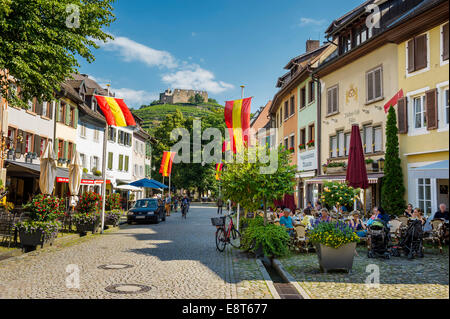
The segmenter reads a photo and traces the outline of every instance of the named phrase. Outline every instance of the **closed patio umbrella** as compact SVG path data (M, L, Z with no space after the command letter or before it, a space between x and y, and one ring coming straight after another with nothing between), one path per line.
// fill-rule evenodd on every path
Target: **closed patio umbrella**
M45 195L52 195L53 191L55 185L56 173L57 172L56 161L54 157L53 147L52 142L48 142L45 150L40 160L40 172L39 185L41 192Z
M78 152L76 151L73 155L71 162L69 166L69 188L71 196L70 204L74 207L78 201L78 195L82 177L82 166L80 157Z
M365 191L368 187L369 183L366 169L364 153L360 134L360 130L358 125L353 125L352 128L350 144L348 163L346 178L348 185L355 188L359 188L364 189L364 196L365 198ZM364 198L364 214L366 205Z

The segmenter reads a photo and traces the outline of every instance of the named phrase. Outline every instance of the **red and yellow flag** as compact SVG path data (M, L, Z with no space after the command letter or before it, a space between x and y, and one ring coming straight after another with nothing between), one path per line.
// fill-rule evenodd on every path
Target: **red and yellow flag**
M225 114L225 119L226 125L229 131L230 138L232 142L233 147L232 148L234 153L240 152L245 148L243 147L248 147L250 122L251 102L251 98L247 98L238 100L226 102L224 116Z
M220 180L220 173L223 169L223 163L219 163L221 164L216 164L216 176L215 174L216 180Z
M115 97L100 96L96 95L95 97L102 112L106 120L108 125L113 126L123 127L130 126L137 126L133 116L125 103L123 99L113 98Z
M163 175L161 176L167 177L171 174L172 166L174 158L176 153L174 152L166 152L166 150L163 154L163 156L159 173Z

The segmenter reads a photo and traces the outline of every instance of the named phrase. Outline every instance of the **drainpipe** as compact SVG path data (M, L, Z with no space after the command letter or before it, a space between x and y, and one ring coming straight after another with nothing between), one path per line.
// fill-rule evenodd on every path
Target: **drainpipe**
M319 145L319 141L321 141L321 88L321 83L319 79L319 78L315 72L314 71L311 75L311 76L314 82L317 83L317 114L317 148L316 152L317 152L317 174L319 177L322 173L321 168L321 148Z

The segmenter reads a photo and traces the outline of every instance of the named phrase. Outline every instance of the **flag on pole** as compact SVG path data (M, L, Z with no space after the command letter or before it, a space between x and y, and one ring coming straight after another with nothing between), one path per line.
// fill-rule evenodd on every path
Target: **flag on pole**
M399 99L403 98L404 94L402 88L400 91L396 93L392 99L387 102L384 106L385 113L388 113L389 109L391 106L395 106L398 102Z
M172 168L173 161L176 153L174 152L169 152L165 151L163 154L163 156L159 173L163 175L162 176L166 177L170 176Z
M219 163L221 164L217 164L215 165L216 169L216 180L220 180L220 173L223 169L223 163Z
M231 151L231 149L230 142L228 141L224 141L223 144L222 148L222 152L225 153L227 151Z
M137 126L133 116L124 101L121 99L111 97L94 95L102 112L106 120L108 125L113 126L123 127L130 126Z
M226 125L229 131L230 138L232 142L232 149L235 154L242 151L244 147L248 147L249 135L250 122L251 100L253 98L247 98L238 100L231 101L227 101L225 105L225 113L224 111Z

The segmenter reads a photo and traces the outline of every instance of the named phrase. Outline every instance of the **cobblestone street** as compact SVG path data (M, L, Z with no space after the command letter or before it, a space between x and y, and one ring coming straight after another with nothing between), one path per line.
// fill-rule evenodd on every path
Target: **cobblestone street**
M336 272L325 274L319 272L318 258L316 253L301 254L286 258L280 259L284 267L313 298L324 299L357 299L361 298L388 299L408 299L449 298L449 260L448 252L440 255L437 250L426 249L424 258L409 260L404 257L393 257L389 260L379 259L367 259L367 248L358 248L359 256L355 257L353 268L350 274ZM367 265L377 265L379 269L379 287L365 285L366 279L373 273L373 269Z
M229 248L225 254L216 251L214 238L215 228L211 226L210 217L215 216L215 208L192 206L187 219L183 220L180 213L173 213L166 221L156 225L127 225L115 232L106 233L75 245L61 249L45 250L17 258L11 258L0 262L0 298L191 298L272 298L255 261L247 258L242 254ZM68 265L77 265L79 269L80 289L66 288L66 278L71 274L65 270ZM136 292L137 287L127 286L113 286L123 284L144 285L143 291ZM119 264L131 265L127 268L119 269ZM109 269L98 268L105 265L110 265Z

